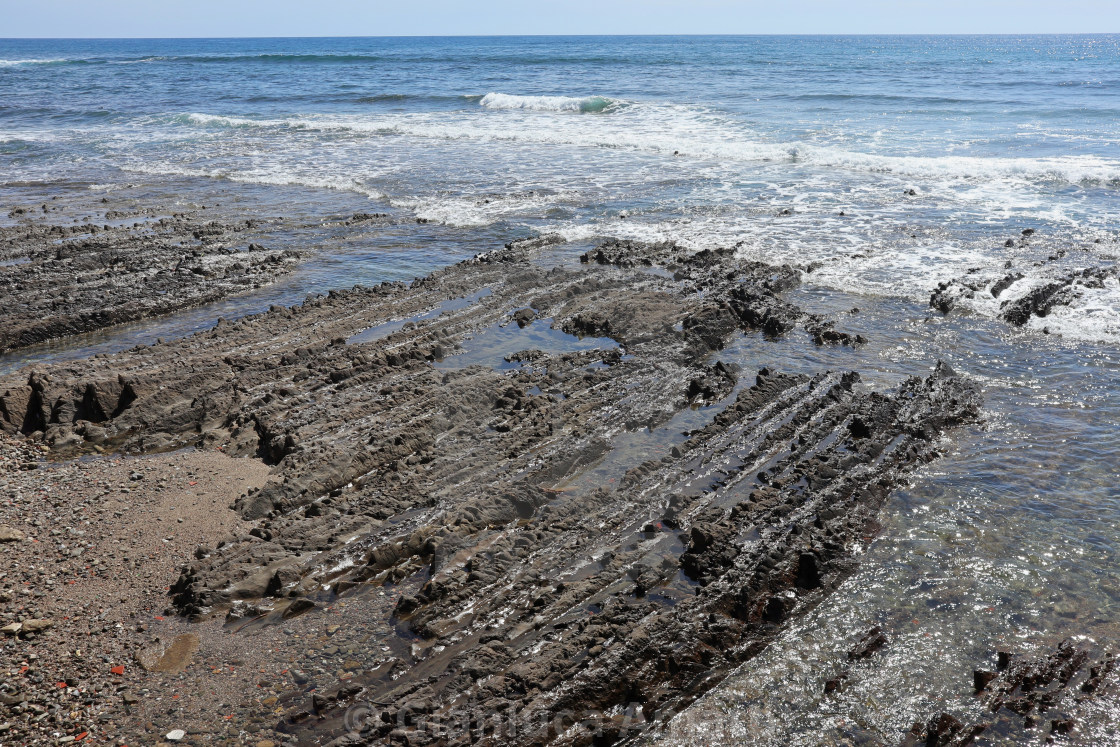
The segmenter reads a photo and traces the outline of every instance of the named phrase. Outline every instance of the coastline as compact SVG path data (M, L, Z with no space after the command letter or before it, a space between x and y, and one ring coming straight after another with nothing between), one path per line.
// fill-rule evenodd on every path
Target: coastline
M860 346L864 337L819 314L807 314L781 297L798 283L798 270L738 261L732 252L691 253L672 246L608 242L574 262L546 239L517 242L414 282L341 292L227 323L197 335L78 363L41 366L3 378L4 428L52 444L57 455L103 450L140 453L195 447L246 459L270 476L231 501L245 527L230 537L207 536L169 590L175 612L197 620L174 629L202 631L198 656L214 662L222 627L265 638L291 661L282 686L268 677L276 728L301 742L357 733L356 741L437 739L410 716L419 700L429 720L457 718L463 703L488 692L485 713L511 715L504 737L527 743L544 738L568 713L601 714L562 740L584 744L605 728L620 739L678 711L721 679L716 675L761 651L786 619L805 613L851 572L851 548L875 529L875 515L894 482L937 453L940 433L979 414L975 388L946 369L902 384L897 394L865 391L855 374L786 375L764 368L756 374L719 361L719 352L741 329L768 336L805 335L819 345ZM633 708L625 693L644 678L642 715L623 729L610 710ZM518 650L535 652L532 672L519 662ZM291 642L317 638L321 647L299 651Z
M176 744L285 744L741 744L789 747L918 744L1120 744L1120 671L1111 655L1120 634L1120 358L1119 107L1120 36L476 38L0 41L0 349L0 582L0 744Z

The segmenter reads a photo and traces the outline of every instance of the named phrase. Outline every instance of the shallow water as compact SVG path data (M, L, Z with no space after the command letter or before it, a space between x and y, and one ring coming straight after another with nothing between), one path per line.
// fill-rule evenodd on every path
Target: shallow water
M443 302L430 311L412 316L406 319L392 320L382 323L358 333L347 339L347 344L357 344L378 341L404 328L408 325L416 325L450 312L468 307L491 293L487 289L466 297Z
M592 337L579 337L554 327L552 318L539 318L521 329L515 322L494 326L481 330L465 340L461 347L434 364L438 368L461 368L472 365L485 365L500 370L509 370L522 366L520 362L509 358L515 354L523 351L538 350L553 355L572 352L599 350L614 351L619 349L618 344L610 338Z
M447 264L494 248L497 238L488 231L471 231L435 224L417 224L411 217L398 217L387 224L344 226L342 221L359 212L371 211L366 198L317 188L246 185L218 185L199 179L161 179L145 184L123 184L108 191L70 182L14 186L6 190L24 204L31 199L48 202L66 213L97 219L97 211L133 206L195 211L202 205L218 211L238 219L284 217L283 227L261 239L269 248L290 248L308 251L311 256L297 271L257 290L166 316L42 343L0 355L0 374L39 362L78 360L97 354L116 352L162 339L173 339L212 328L219 318L230 320L267 310L272 305L292 306L311 296L358 285L372 286L382 282L411 281ZM99 204L105 194L112 194L109 205Z
M1120 498L1120 435L1113 420L1120 405L1120 353L1007 329L971 318L944 318L908 304L808 291L795 294L810 307L839 309L858 303L861 309L850 324L868 334L871 343L855 352L838 347L819 348L795 335L776 343L745 336L736 346L743 358L763 357L788 370L816 371L823 367L860 370L869 386L888 386L902 373L925 374L938 357L984 384L985 421L946 440L946 456L921 470L909 486L896 490L882 515L883 533L862 552L860 570L805 618L791 625L778 641L678 718L660 744L681 745L730 739L753 744L840 744L879 740L894 744L912 723L940 712L979 713L970 678L974 668L994 668L996 650L1023 651L1051 646L1066 635L1087 636L1104 643L1116 640L1120 610L1120 579L1116 574L1120 536L1115 520ZM846 652L862 632L881 625L892 643L870 663L857 664L845 690L825 696L822 684L847 665ZM1023 734L986 734L984 743L1019 743Z

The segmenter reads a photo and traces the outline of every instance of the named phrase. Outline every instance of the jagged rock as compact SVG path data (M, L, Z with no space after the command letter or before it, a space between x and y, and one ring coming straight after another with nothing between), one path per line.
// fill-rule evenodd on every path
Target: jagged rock
M354 685L387 713L362 740L385 741L398 726L418 745L431 736L398 725L395 715L409 709L442 718L482 690L488 710L511 714L521 744L541 743L539 713L608 712L641 698L649 713L680 708L768 644L783 626L836 588L855 568L853 549L876 531L875 517L894 486L936 455L947 431L979 416L978 388L943 365L890 391L868 391L853 371L791 376L765 367L749 378L717 357L739 330L776 335L830 320L810 317L780 295L799 281L798 270L737 260L734 249L691 253L669 245L609 244L582 266L546 269L531 260L542 242L516 242L415 282L351 289L226 324L181 341L0 378L0 419L7 429L85 433L95 417L106 438L125 451L204 445L273 465L269 481L233 504L250 526L189 561L171 590L172 604L192 619L228 609L264 614L275 607L253 601L266 594L292 599L278 618L291 618L331 592L344 597L388 586L401 594L381 621L415 642L415 651L382 672L356 675ZM639 458L615 448L621 433L639 440L695 403L712 404L708 423ZM594 347L531 349L509 315L526 308L564 331L607 338ZM321 688L285 722L285 729L330 729L346 703ZM592 720L571 731L572 744L589 744L613 722ZM387 321L409 321L380 339L338 344ZM430 353L436 344L488 365L457 365L454 353L434 367ZM448 299L475 299L434 315Z
M0 228L0 258L10 245L24 261L7 267L0 277L0 297L21 298L21 302L0 305L0 352L196 306L265 284L293 270L304 254L293 250L272 250L251 242L246 252L228 248L227 243L244 241L244 234L260 232L241 222L200 221L177 215L142 224L98 227L89 224L53 225L26 223ZM90 404L99 415L87 419L100 423L113 412L95 398Z

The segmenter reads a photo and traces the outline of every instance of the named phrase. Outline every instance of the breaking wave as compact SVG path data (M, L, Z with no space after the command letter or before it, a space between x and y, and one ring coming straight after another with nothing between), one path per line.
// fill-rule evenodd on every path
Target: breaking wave
M558 96L525 96L491 92L482 97L478 104L484 107L497 110L525 110L553 112L601 113L616 106L620 102L601 96L593 96L581 98Z

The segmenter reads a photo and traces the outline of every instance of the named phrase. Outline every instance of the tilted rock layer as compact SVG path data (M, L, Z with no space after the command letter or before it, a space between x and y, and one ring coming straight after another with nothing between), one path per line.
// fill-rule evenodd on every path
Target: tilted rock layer
M819 601L852 571L854 551L875 534L877 513L892 488L933 457L946 430L979 416L978 389L945 366L886 393L865 390L854 372L796 375L720 360L720 351L737 333L808 334L820 344L862 341L784 301L781 293L799 283L798 270L738 261L730 251L693 254L669 245L607 244L573 263L550 267L548 239L515 243L415 282L341 292L231 323L187 339L83 363L26 372L0 380L0 428L41 437L61 451L91 447L148 450L200 445L273 464L270 481L236 503L254 529L200 550L172 588L174 604L186 615L283 620L346 596L356 600L387 588L407 589L391 613L397 635L380 665L291 707L281 726L306 738L335 734L352 744L608 744L623 740L682 707L765 646L784 622ZM652 434L692 407L706 407L707 422L665 442ZM482 725L463 713L497 717Z

